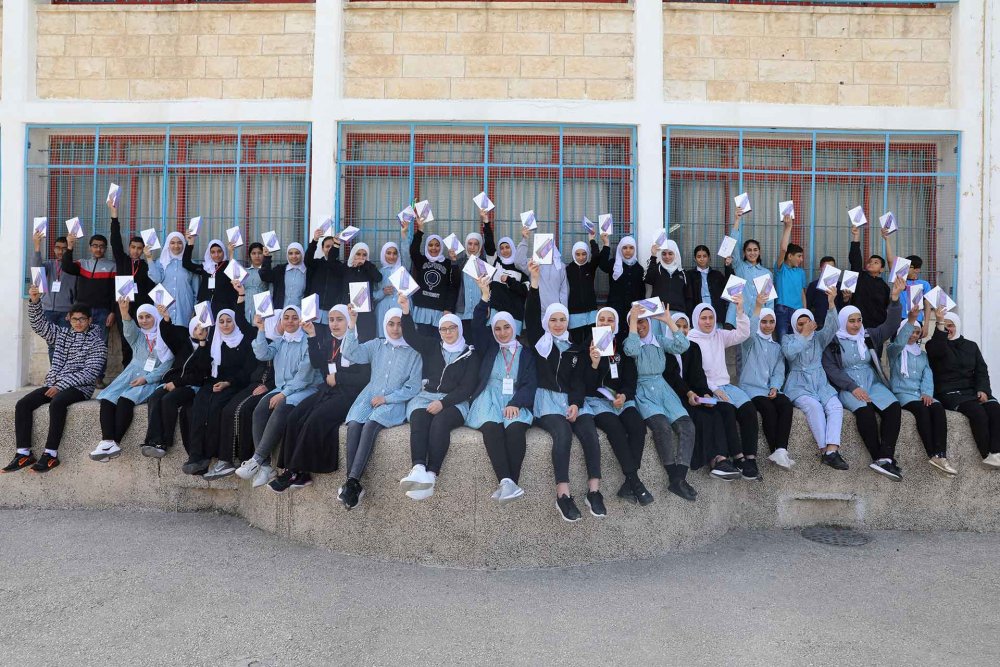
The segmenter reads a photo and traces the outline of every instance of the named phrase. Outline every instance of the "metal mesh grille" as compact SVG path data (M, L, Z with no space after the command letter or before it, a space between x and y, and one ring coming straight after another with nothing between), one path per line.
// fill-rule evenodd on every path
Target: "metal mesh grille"
M748 191L753 208L743 225L745 239L754 238L762 244L762 262L773 269L782 226L777 212L778 202L790 199L795 203L796 219L792 241L805 247L811 280L823 255L835 256L839 265L846 267L851 227L845 211L862 204L870 222L862 231L863 254L886 252L877 225L879 215L892 210L900 224L894 240L897 255L920 255L924 262L921 276L932 284L940 284L953 295L957 276L957 213L959 146L957 133L924 134L902 133L844 133L790 130L756 130L668 127L664 145L666 183L665 222L686 255L699 243L706 243L714 252L733 221L733 196Z
M308 224L310 127L306 125L282 126L237 125L222 126L174 125L170 126L142 126L30 127L28 132L26 180L27 228L35 216L49 217L48 242L66 233L64 221L75 216L81 219L86 234L107 233L110 223L104 202L111 182L123 187L118 209L124 233L155 227L163 238L169 231L184 231L189 217L203 216L201 239L223 238L225 228L241 225L246 239L258 238L262 231L277 230L280 238L303 238Z

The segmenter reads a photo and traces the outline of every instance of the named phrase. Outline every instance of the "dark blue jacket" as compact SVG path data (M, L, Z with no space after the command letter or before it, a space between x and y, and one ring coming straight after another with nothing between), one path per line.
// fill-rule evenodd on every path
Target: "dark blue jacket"
M488 322L489 304L480 299L474 310L470 334L470 339L482 358L479 383L471 396L472 401L486 389L499 348ZM522 350L513 395L508 402L508 406L532 410L537 385L535 355L532 350L526 348Z

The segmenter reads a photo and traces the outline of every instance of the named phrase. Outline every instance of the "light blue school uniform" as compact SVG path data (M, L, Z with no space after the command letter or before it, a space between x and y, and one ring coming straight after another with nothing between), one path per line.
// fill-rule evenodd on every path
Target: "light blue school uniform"
M250 267L246 269L248 274L243 283L245 294L245 316L248 322L253 323L256 312L255 312L253 299L254 295L268 291L269 287L261 278L259 268Z
M801 397L810 397L824 404L837 394L836 390L831 386L822 365L822 354L829 343L835 338L838 327L838 321L835 309L830 309L823 327L814 332L811 338L807 339L798 333L793 333L782 337L781 349L788 367L788 372L784 385L783 392L790 400L794 401Z
M503 382L506 377L517 378L521 357L525 353L525 349L522 345L518 345L511 365L510 374L508 375L503 355L497 352L485 389L473 400L466 418L466 426L477 429L487 422L498 422L498 417L502 417L504 410L510 401L510 395L503 395ZM530 410L520 407L518 417L513 419L501 418L504 428L514 423L522 423L530 425L533 421L533 416Z
M174 258L164 268L158 260L148 263L148 275L153 282L162 284L175 300L167 309L172 322L187 324L193 316L198 283L198 278L182 267L182 260ZM251 317L248 321L253 321Z
M287 404L294 406L317 391L324 378L311 364L308 352L308 337L304 335L297 341L287 341L282 336L273 341L267 339L263 331L258 330L257 338L252 342L252 348L259 361L272 361L276 387L265 395L265 399L279 392L285 395Z
M869 351L866 346L863 353L859 351L854 340L837 338L836 342L840 345L842 357L843 369L859 387L865 390L871 398L874 405L882 411L897 402L895 396L877 377ZM850 391L839 391L839 397L844 407L852 412L866 406L866 402L858 399Z
M154 350L150 350L145 336L132 319L123 321L123 333L132 350L133 355L132 360L124 370L103 390L97 396L97 400L106 400L116 404L121 397L138 405L146 402L161 384L162 376L172 367L173 359L163 362L159 361ZM152 371L143 370L149 357L156 359L156 365ZM141 377L146 379L146 384L134 387L130 386L131 381Z
M759 335L759 317L753 317L751 321L752 335L741 344L743 366L739 378L739 387L751 398L769 395L771 389L781 390L785 380L785 363L781 345L769 337L765 339Z
M655 337L659 345L642 345L638 334L630 333L623 343L623 352L636 360L638 376L635 402L637 408L644 419L657 415L664 415L671 423L688 414L677 395L662 375L666 366L666 354L681 354L689 348L690 343L686 336L679 332L675 333L668 330L667 335Z
M419 393L407 403L406 410L406 417L408 421L414 411L420 409L425 409L431 402L442 400L447 394L443 392L432 392L422 389ZM457 359L468 352L468 350L461 350L453 352L444 351L442 347L442 353L445 361L446 367L452 363ZM464 421L467 417L469 412L469 401L464 401L454 405L460 412Z
M778 295L778 303L793 310L803 308L807 305L803 302L803 294L808 284L805 272L801 267L792 267L781 261L776 267L774 274L774 281L775 289Z
M536 391L534 402L534 410L537 416L556 415L565 416L569 407L568 394L538 387ZM561 354L572 345L568 341L554 340L554 344ZM585 400L583 405L578 409L578 414L594 415ZM544 359L539 359L539 363L546 363Z
M291 306L301 307L301 301L305 294L307 278L306 272L300 271L296 269L286 269L285 276L284 307Z
M397 294L394 288L391 294L387 295L383 292L384 288L392 286L389 276L397 270L397 267L381 267L380 271L382 278L378 288L372 296L372 300L375 305L376 337L384 338L385 334L383 324L385 313L392 308L398 305L396 298Z
M736 240L736 247L733 254L732 267L735 275L747 281L742 294L744 310L749 318L754 310L757 296L757 290L753 280L765 275L772 275L770 271L760 263L753 265L742 259L742 240L743 232L742 227L732 235ZM732 306L727 308L726 323L735 326L736 322L736 308ZM766 302L765 306L774 309L774 300Z
M422 361L418 352L407 345L393 346L384 339L378 338L362 343L358 343L356 329L350 329L345 337L341 355L351 363L371 364L371 380L357 397L345 418L345 422L359 422L374 421L385 427L397 426L406 422L406 403L420 392L422 385ZM376 408L371 407L371 398L380 395L385 398L386 403Z
M463 271L462 276L462 298L456 303L461 309L455 313L461 320L471 320L476 305L481 299L481 292L479 288L478 283Z
M582 313L570 314L568 320L568 328L575 328L587 326L594 326L596 319L597 312L595 309L591 311Z
M905 351L905 347L910 336L917 327L906 323L900 330L893 341L888 345L887 352L890 369L890 388L901 405L920 400L924 395L933 397L934 393L933 374L928 362L927 354L923 351L917 356L912 355ZM901 368L902 354L907 354L908 374L903 376Z

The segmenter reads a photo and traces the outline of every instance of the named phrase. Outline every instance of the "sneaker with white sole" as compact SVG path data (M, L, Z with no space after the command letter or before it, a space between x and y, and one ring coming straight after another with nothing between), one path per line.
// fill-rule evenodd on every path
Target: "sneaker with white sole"
M260 469L261 465L252 458L243 462L239 468L235 470L235 475L240 478L246 480L253 479Z
M400 489L405 492L409 491L424 490L432 487L434 483L432 476L434 474L427 472L424 464L415 464L412 468L408 475L400 480Z
M505 478L501 483L501 493L498 498L499 504L506 504L512 502L525 495L525 491L509 478Z
M503 479L499 484L496 490L491 494L491 499L495 500L499 500L504 490L504 483L507 479Z
M111 440L101 440L98 445L97 448L93 451L89 455L92 460L104 463L120 456L121 450L117 443Z
M945 457L936 456L929 459L929 463L936 469L951 477L957 475L958 471L950 463Z
M416 490L407 491L405 494L408 497L414 500L422 500L426 499L430 497L434 494L434 490L433 485L431 488Z
M274 468L269 465L261 465L253 479L252 488L257 488L269 483L275 475Z
M1000 468L1000 453L992 453L983 459L983 465L990 468Z
M223 478L233 474L236 470L236 468L231 462L225 461L216 461L202 477L208 481L211 481Z
M777 448L772 454L768 456L768 460L783 470L790 470L795 462L788 455L786 448Z
M868 467L878 474L888 477L894 481L900 481L902 476L900 471L891 460L880 460L870 464Z

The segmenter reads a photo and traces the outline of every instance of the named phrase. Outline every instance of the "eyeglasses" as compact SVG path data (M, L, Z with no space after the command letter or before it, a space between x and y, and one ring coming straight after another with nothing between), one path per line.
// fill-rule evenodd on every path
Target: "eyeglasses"
M438 330L442 333L453 333L458 331L458 327L454 325L449 326L441 327Z
M90 320L91 318L90 317L82 316L78 316L76 317L72 317L71 316L70 321L74 323L84 323Z
M91 242L90 247L96 249L102 249L106 248L106 245L102 243L92 243Z

